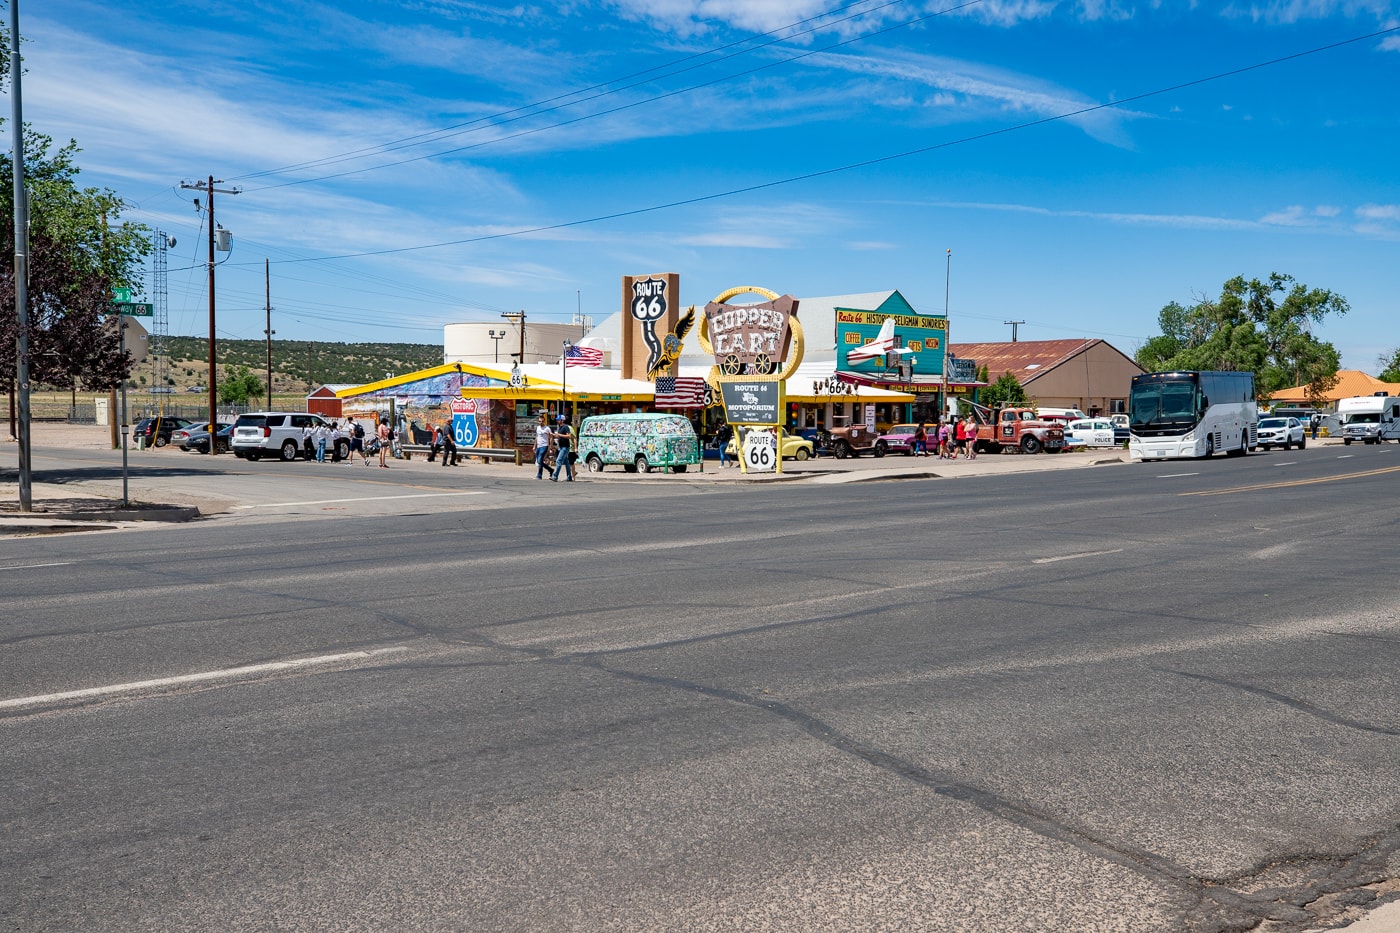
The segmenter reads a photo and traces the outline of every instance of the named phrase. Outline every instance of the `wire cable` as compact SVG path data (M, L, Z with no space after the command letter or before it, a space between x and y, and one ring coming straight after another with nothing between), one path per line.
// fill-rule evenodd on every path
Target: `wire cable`
M513 238L647 214L722 199L857 170L1055 123L1094 112L1118 108L1131 103L1218 81L1318 54L1367 40L1400 32L1399 25L1264 61L1119 99L901 152L761 183L639 208L599 215L593 217L423 245L339 254L298 260L283 260L284 263L319 262L411 252Z

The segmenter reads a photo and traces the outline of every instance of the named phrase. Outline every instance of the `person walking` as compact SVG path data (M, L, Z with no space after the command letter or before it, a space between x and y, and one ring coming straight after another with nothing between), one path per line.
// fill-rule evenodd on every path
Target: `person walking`
M964 431L966 439L967 449L967 459L976 459L977 451L977 430L974 418L969 414L965 420Z
M920 421L916 427L912 441L914 456L928 456L927 443L927 431L925 421Z
M953 459L957 459L958 456L965 453L966 438L965 431L965 425L963 421L955 418L953 427L954 435Z
M362 424L355 421L354 417L350 416L347 421L347 432L349 440L349 453L348 460L353 460L354 453L359 452L364 460L368 461L368 456L364 451L364 428Z
M379 457L379 465L382 469L388 467L386 460L390 447L391 432L387 418L381 418L377 428L377 436L379 443L378 453Z
M435 461L437 455L442 448L442 438L443 432L441 427L436 427L431 430L430 451L427 462L431 463Z
M572 435L568 414L559 415L558 425L553 434L557 449L556 464L550 480L557 482L561 471L565 472L568 481L574 481L574 473L571 460Z
M1315 411L1310 418L1310 425L1311 439L1316 440L1318 436L1321 422L1321 415Z
M442 466L450 465L454 466L458 464L457 448L450 423L443 423L440 432L440 437L442 448Z
M720 467L723 468L729 466L727 448L728 444L733 437L733 427L726 421L722 421L718 429L716 435L716 441L719 451L719 459Z
M536 480L543 480L546 467L545 459L552 442L553 436L549 426L547 414L542 410L538 415L535 429L534 460L537 470Z
M938 459L949 459L949 449L950 435L949 426L945 420L940 419L937 435L938 445Z

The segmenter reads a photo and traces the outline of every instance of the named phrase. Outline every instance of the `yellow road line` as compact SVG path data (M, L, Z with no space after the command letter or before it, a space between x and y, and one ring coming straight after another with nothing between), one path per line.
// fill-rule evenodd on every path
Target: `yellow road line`
M1213 496L1241 492L1298 486L1332 482L1378 475L1400 471L1400 466L1328 477L1263 484L1217 490L1178 493L1182 496Z

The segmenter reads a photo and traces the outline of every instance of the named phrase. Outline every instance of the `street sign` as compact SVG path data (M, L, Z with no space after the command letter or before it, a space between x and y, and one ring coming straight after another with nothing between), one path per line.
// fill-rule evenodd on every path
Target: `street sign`
M460 398L451 400L452 424L452 431L454 443L457 447L468 448L476 446L478 435L476 419L477 400Z
M771 430L750 430L745 433L742 455L747 472L774 472L777 464L777 451L776 438Z
M113 301L121 303L130 303L132 299L132 293L130 287L115 287L113 290Z
M112 304L117 313L128 316L143 317L153 317L153 303L135 303L128 301L116 301Z

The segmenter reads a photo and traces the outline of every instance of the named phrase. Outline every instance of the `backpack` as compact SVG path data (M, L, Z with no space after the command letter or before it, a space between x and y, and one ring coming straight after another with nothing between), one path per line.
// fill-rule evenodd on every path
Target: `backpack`
M354 430L354 437L358 439L363 439L365 435L365 432L362 424L356 423Z

